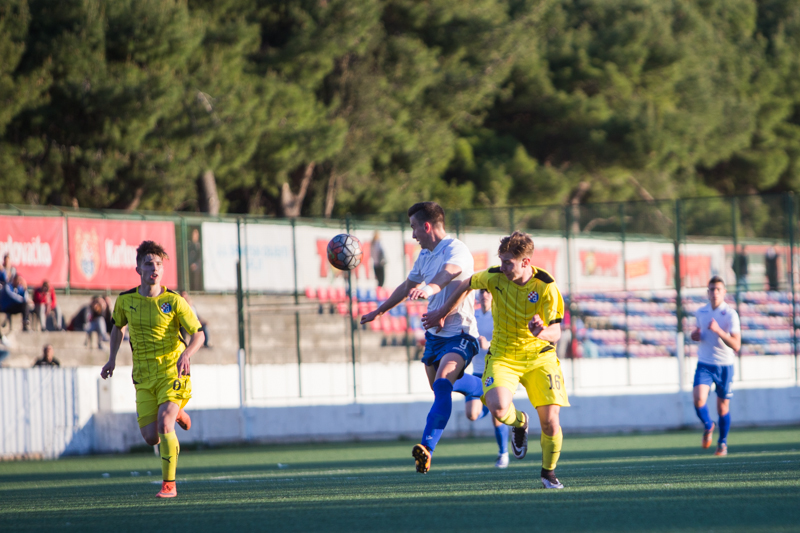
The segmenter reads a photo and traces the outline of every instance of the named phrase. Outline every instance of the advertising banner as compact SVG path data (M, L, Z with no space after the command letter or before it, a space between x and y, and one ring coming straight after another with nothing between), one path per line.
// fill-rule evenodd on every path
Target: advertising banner
M169 260L164 261L164 273L163 284L172 289L177 289L177 258L174 223L169 222L125 221L69 218L68 223L70 266L70 285L75 288L96 289L129 289L139 285L140 278L136 271L136 250L142 241L151 240L160 244L169 256Z
M30 289L40 285L45 279L54 287L61 288L67 285L67 258L65 244L65 226L64 219L60 217L34 217L0 216L0 262L8 252L11 264L27 282Z
M242 224L242 257L246 267L242 269L243 284L246 290L261 291L290 292L294 291L294 267L291 225ZM206 222L201 225L204 289L208 291L235 291L237 284L236 264L239 259L237 225L233 223Z

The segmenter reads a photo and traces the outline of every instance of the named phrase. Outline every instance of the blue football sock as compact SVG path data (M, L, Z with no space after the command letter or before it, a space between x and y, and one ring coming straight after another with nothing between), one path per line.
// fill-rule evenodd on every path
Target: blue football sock
M707 404L699 408L695 407L697 415L703 423L706 430L710 430L712 426L712 422L708 411Z
M469 398L470 397L480 398L483 393L482 380L476 376L471 374L465 374L453 384L452 389L455 392L463 394Z
M421 443L433 452L446 426L452 411L452 399L451 394L453 390L453 386L448 379L440 378L433 382L433 389L435 397L434 402L428 414L426 426L424 430Z
M499 453L502 454L508 453L509 426L502 424L499 426L495 427L495 435L498 445Z
M483 405L481 414L480 414L476 420L479 420L485 417L489 414L489 408L484 405Z
M723 444L727 444L727 435L729 431L731 419L730 413L719 417L719 438L718 443Z

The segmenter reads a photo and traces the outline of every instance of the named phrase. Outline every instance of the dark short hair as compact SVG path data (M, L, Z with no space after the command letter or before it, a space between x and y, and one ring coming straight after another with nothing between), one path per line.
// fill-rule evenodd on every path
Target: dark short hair
M725 283L721 277L715 275L709 280L708 285L719 283L723 284L725 287Z
M409 218L415 215L420 222L427 222L434 226L439 225L444 226L444 222L445 216L443 208L436 202L429 201L427 202L420 202L413 205L409 208L407 213Z
M137 249L136 262L138 266L146 255L151 254L160 257L162 260L170 258L161 245L153 241L143 241Z
M532 237L524 232L516 231L510 235L502 238L499 245L498 254L511 253L515 259L532 256L534 249L534 243Z

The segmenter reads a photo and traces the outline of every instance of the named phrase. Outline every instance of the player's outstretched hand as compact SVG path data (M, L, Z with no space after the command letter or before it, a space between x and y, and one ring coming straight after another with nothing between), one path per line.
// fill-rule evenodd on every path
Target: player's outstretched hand
M178 376L181 377L190 375L190 359L184 352L179 358L177 364L177 368Z
M115 368L115 362L110 361L105 364L101 370L101 378L106 379L113 376L113 372Z
M423 327L426 329L437 328L434 330L438 333L443 328L446 316L441 314L438 310L434 310L426 313L422 315L421 319Z
M701 340L701 332L700 328L695 328L692 332L690 336L691 340L698 342Z
M482 335L478 337L478 341L480 346L482 350L487 350L489 349L491 345L490 341L487 340L486 337Z
M535 314L528 324L529 331L535 336L537 336L542 332L544 328L544 323L542 318L537 314Z
M415 287L410 290L408 294L408 300L427 299L428 297L428 293L422 289Z
M372 321L380 315L380 313L377 309L373 311L362 315L360 322L361 325L368 323Z

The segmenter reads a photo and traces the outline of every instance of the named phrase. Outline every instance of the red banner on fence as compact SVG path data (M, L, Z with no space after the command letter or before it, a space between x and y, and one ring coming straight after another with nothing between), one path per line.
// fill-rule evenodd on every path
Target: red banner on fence
M0 261L9 252L11 264L26 281L31 290L47 279L53 287L65 287L67 280L67 262L65 246L65 227L63 218L44 217L0 216Z
M70 260L70 286L75 288L98 289L129 289L139 285L141 277L135 272L136 262L136 249L143 240L150 240L160 243L171 259L164 261L164 271L163 284L171 288L177 288L177 259L174 223L168 222L121 221L70 218L68 223Z

